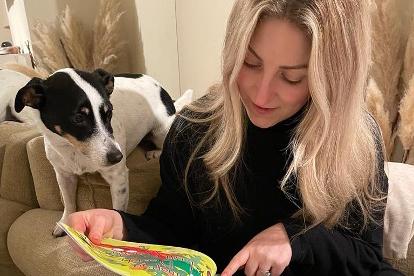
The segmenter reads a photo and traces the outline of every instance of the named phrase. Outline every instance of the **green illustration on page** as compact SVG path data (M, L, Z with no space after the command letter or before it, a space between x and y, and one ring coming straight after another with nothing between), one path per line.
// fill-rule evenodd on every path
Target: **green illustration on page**
M216 274L217 267L213 260L206 255L197 251L185 248L178 247L149 244L128 242L106 238L102 240L101 244L94 244L83 234L64 224L59 222L58 225L88 254L94 259L108 269L120 275L157 276L165 275L174 276L180 275L207 276L212 276Z

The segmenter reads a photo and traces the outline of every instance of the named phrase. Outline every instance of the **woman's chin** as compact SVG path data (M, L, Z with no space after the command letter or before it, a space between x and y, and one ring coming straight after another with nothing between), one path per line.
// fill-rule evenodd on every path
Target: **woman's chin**
M254 116L250 116L249 114L249 118L253 125L254 125L259 128L263 128L263 129L272 127L273 126L279 122L280 121L274 120L272 120L268 118L258 118Z

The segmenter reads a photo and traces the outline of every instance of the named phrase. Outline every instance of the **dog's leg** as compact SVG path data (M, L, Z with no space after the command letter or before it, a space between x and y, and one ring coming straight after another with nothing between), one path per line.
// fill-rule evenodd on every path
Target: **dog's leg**
M65 172L59 171L55 169L56 174L62 198L63 199L64 211L60 221L67 224L68 216L72 213L76 212L76 201L77 183L78 179L77 175ZM55 237L63 236L64 232L59 226L55 226L53 233Z
M129 194L129 188L128 169L126 166L125 161L121 161L123 164L118 164L111 168L110 170L100 171L101 175L107 182L110 186L111 194L113 209L121 211L126 211L128 206Z
M150 160L155 158L159 158L162 152L162 149L165 138L166 137L170 127L175 118L175 115L167 117L163 122L158 122L157 126L151 132L151 140L155 146L156 150L147 151L145 154L147 160Z
M147 151L145 154L146 159L149 160L153 159L158 158L161 156L162 150L150 150L152 151Z

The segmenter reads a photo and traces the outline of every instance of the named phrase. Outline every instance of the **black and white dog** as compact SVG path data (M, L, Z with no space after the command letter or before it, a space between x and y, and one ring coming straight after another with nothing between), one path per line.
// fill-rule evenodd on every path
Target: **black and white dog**
M124 211L127 209L129 193L128 172L126 165L126 157L145 136L149 135L157 150L147 152L147 158L154 158L160 155L164 139L177 112L185 105L191 102L192 96L192 89L188 91L174 103L168 94L157 81L150 77L145 75L114 77L103 70L99 69L91 73L70 69L62 69L50 75L47 79L33 78L18 91L11 106L13 115L23 121L34 120L39 127L44 136L46 155L54 168L63 200L64 208L63 216L60 221L67 222L68 215L76 211L77 176L89 172L99 172L110 185L113 208ZM52 235L59 236L63 234L60 228L56 227Z

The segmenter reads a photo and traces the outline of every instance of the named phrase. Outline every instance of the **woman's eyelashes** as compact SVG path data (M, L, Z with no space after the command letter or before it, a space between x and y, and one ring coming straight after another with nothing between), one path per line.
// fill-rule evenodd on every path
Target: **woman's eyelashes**
M284 73L282 73L280 74L283 80L292 85L297 85L301 83L303 79L304 78L302 78L295 80L292 79L287 77Z
M299 78L295 79L287 77L286 74L284 74L283 72L279 74L282 80L291 85L297 85L301 83L303 79L304 78ZM260 70L262 67L263 66L259 63L253 63L245 61L244 60L244 64L247 68L255 70Z
M250 63L246 61L244 61L244 65L249 68L256 69L260 68L261 66L261 64L258 64Z

